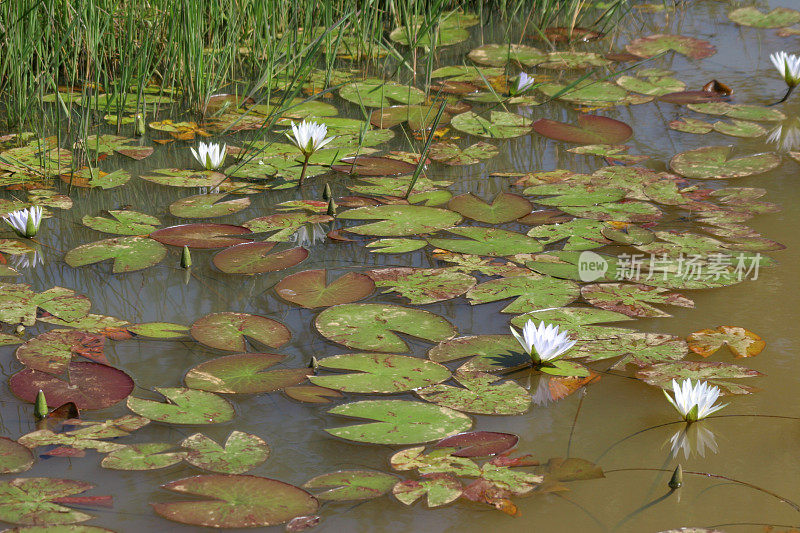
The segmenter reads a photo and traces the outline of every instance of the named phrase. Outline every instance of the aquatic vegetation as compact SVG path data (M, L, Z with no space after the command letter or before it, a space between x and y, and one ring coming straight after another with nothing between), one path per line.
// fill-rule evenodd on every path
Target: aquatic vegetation
M570 334L566 330L559 332L559 326L547 324L542 320L537 327L532 320L528 320L523 327L521 336L512 326L509 330L532 360L535 365L550 362L555 360L573 347L577 341L570 339Z
M196 150L193 146L190 150L193 156L206 170L215 170L221 167L224 163L227 152L227 147L226 143L221 146L217 143L208 143L200 142Z
M11 212L3 216L3 220L10 226L19 237L31 239L38 234L42 218L42 208L39 206L32 206L28 208Z
M664 390L665 396L686 421L690 423L701 420L725 407L728 404L718 405L714 405L720 394L719 388L704 381L698 381L692 385L692 379L685 379L680 385L676 380L672 380L673 398Z
M800 83L800 56L789 54L785 51L781 51L770 54L770 60L781 75L788 87L792 88L796 86Z

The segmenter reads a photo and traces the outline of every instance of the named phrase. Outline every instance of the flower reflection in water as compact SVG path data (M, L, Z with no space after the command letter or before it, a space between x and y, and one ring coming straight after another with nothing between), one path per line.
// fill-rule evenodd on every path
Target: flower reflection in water
M777 150L783 152L793 151L800 148L800 118L794 117L777 126L769 132L766 142L776 145Z
M324 242L327 236L327 228L319 223L307 223L300 227L294 234L289 237L290 242L296 243L299 246L307 247L312 246L320 242Z
M671 450L671 457L676 459L682 450L685 459L689 459L694 453L704 458L707 449L712 454L718 453L718 446L713 432L704 425L698 424L691 424L683 427L670 437L669 443Z
M34 251L29 253L13 255L11 258L11 266L17 270L32 269L44 264L43 255L38 251Z

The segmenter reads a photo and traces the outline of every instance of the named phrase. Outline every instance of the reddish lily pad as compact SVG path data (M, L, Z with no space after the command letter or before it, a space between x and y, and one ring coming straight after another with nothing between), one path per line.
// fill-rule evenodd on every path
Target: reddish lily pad
M397 476L381 472L362 470L348 470L324 474L314 477L302 486L306 489L330 489L316 495L317 499L329 501L342 501L365 500L377 498L389 492L398 481Z
M309 254L308 250L302 246L288 249L273 253L267 253L275 246L275 242L247 242L229 247L217 253L213 259L214 265L220 270L228 274L245 274L250 275L283 270L295 266L305 260Z
M342 354L321 359L317 363L319 367L327 369L356 371L352 373L310 376L309 380L316 385L345 392L368 393L389 393L402 392L439 383L450 378L450 372L446 367L434 362L414 357L391 354L354 353L356 354Z
M327 279L327 269L309 270L290 275L281 280L275 287L276 294L285 300L309 309L332 306L345 303L352 303L367 297L374 291L375 285L370 276L354 272L347 273L328 284Z
M53 531L53 525L72 524L86 521L94 517L80 511L71 509L63 506L58 502L72 499L71 496L81 493L94 487L90 484L85 482L66 479L36 477L32 478L17 478L9 480L0 481L0 520L13 524L24 525L49 525L48 531Z
M80 409L102 409L112 406L125 399L133 391L134 383L130 376L121 370L102 364L91 362L70 362L67 382L54 375L36 370L25 369L9 377L9 386L14 394L23 401L34 403L39 390L43 391L48 402L54 405L62 405L71 401Z
M282 324L272 319L256 315L232 312L222 312L207 315L194 322L191 329L191 334L194 339L210 347L224 350L244 352L247 348L246 337L271 347L277 348L287 343L291 338L291 332Z
M107 362L102 351L102 340L98 346L91 346L92 341L96 341L96 337L80 331L53 330L42 334L27 341L16 349L15 355L19 362L31 369L54 374L65 372L74 355L84 355L102 363Z
M501 454L510 450L516 445L519 440L518 436L513 434L485 431L475 431L458 434L444 439L435 444L435 448L455 448L451 455L458 457L483 457Z
M564 123L549 119L538 119L533 125L534 131L548 138L565 142L585 144L622 144L634 134L631 127L625 123L618 120L603 116L582 114L578 116L577 125Z
M186 246L196 249L217 249L249 242L253 239L242 236L252 233L249 229L241 226L206 223L196 223L167 227L151 233L151 238L163 244L180 247Z
M155 390L167 399L168 403L138 398L132 396L128 398L127 403L128 408L135 413L150 420L172 424L182 424L197 425L229 422L235 415L234 407L225 399L210 392L176 387L156 387Z
M470 193L453 197L448 204L449 209L471 219L492 224L499 224L513 221L530 213L532 206L530 202L523 197L514 194L504 193L497 194L490 204Z
M34 458L29 448L18 443L10 438L4 437L0 437L0 474L16 473L23 472L30 469L34 463Z
M723 345L727 345L736 358L757 356L763 350L766 344L761 337L750 331L740 327L730 326L719 326L715 329L705 329L692 333L688 338L690 350L704 357L708 357L720 349Z
M716 48L706 41L686 36L658 34L636 39L628 44L626 48L629 52L643 58L647 58L671 50L696 60L702 59L710 56L716 53Z
M672 316L649 304L656 303L692 308L695 306L693 301L677 293L668 293L666 289L632 283L603 283L586 285L581 288L581 296L591 304L599 308L621 313L628 316L650 318Z
M328 339L353 349L365 350L389 353L407 352L408 344L393 332L399 332L432 342L440 342L456 336L456 329L445 319L428 311L386 304L342 304L325 310L316 317L315 324L319 332Z
M82 245L71 250L65 254L64 261L73 268L104 261L109 259L113 260L112 273L121 273L144 269L159 263L166 256L166 248L160 243L148 238L131 236L112 238Z
M249 475L212 474L186 478L165 484L162 488L178 493L207 498L200 500L152 503L154 511L161 517L187 525L224 528L264 527L284 523L296 517L313 514L318 508L318 501L302 489L277 480Z
M197 433L186 438L180 444L186 451L185 459L189 464L208 471L229 474L241 474L248 471L266 461L270 453L270 449L266 442L258 436L238 431L231 432L223 446L201 433Z
M364 176L393 176L397 175L410 174L414 172L415 166L410 163L396 159L384 157L357 156L357 157L342 159L343 164L331 165L331 169L340 172Z
M241 353L213 359L202 363L189 370L184 379L185 384L189 388L217 393L234 394L256 394L274 391L303 382L312 371L307 368L289 368L264 371L285 359L285 355L258 353Z
M314 385L297 385L284 388L284 393L291 398L298 401L306 403L329 403L344 396L338 391Z

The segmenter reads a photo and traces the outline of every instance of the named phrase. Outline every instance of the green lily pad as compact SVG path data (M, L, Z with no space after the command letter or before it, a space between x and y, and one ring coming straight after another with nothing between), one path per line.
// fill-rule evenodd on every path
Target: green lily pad
M344 396L338 391L314 385L297 385L284 388L284 393L289 397L295 400L306 403L329 403Z
M535 253L542 250L543 246L538 240L519 233L496 228L474 227L454 227L446 230L456 235L467 237L467 239L428 238L428 242L435 247L458 253L494 256L504 256L522 253Z
M58 500L81 499L73 497L94 487L90 484L85 482L66 479L36 477L32 478L18 478L0 481L0 520L13 524L24 525L47 525L51 527L55 525L81 523L94 517L77 510L71 509L60 504Z
M515 354L522 353L522 348L513 336L507 335L478 335L459 337L444 341L429 350L427 356L433 361L443 363L470 357L478 357L496 362L499 368L504 368L512 365L505 365L504 362L516 360ZM531 363L528 354L523 354L524 358L522 362L526 364Z
M228 474L241 474L248 471L266 461L270 453L270 449L266 442L258 436L238 431L232 431L223 446L201 433L197 433L186 438L179 444L186 450L185 459L189 464L207 471Z
M427 156L431 159L440 163L452 166L469 165L478 163L482 160L491 158L496 156L499 152L497 147L482 140L463 149L456 144L451 142L439 142L431 144Z
M577 124L570 124L548 119L540 119L533 123L534 131L548 138L565 142L588 144L608 143L617 144L623 143L633 135L633 131L631 127L623 122L611 118L594 115L580 114L577 120Z
M315 320L316 329L330 341L355 349L391 353L404 352L408 351L408 344L393 332L399 332L431 342L440 342L455 336L457 330L445 319L428 311L385 304L343 304L323 310Z
M415 444L435 441L465 431L473 425L471 419L466 415L448 408L419 402L400 400L367 400L340 405L332 409L328 413L343 416L373 420L372 422L328 429L324 430L333 435L348 440L377 444L397 445L404 444Z
M522 313L538 309L566 306L578 298L581 293L578 284L572 281L533 274L529 276L524 276L494 279L483 283L473 288L466 294L472 305L497 301L509 298L517 298L500 311L503 313Z
M327 270L309 270L290 275L284 278L274 287L278 296L285 300L309 309L334 306L339 304L356 302L371 295L376 285L369 276L361 273L351 272L345 274L330 283L327 282Z
M736 365L723 362L693 361L677 361L656 364L637 371L635 375L639 379L651 385L667 389L671 388L672 379L679 381L688 379L705 381L712 385L718 386L725 394L748 394L755 392L756 388L728 380L733 379L745 378L761 376L759 372Z
M7 437L0 437L0 474L16 473L23 472L30 469L34 463L34 458L29 448Z
M168 451L175 448L175 444L167 443L140 443L127 445L111 452L100 462L103 468L118 470L137 471L154 470L168 467L180 463L184 458L184 452Z
M434 232L458 224L461 220L461 216L454 212L439 208L409 205L379 205L362 207L346 211L336 217L341 220L378 220L380 221L353 227L348 227L347 231L361 235L380 236L408 236Z
M683 82L675 78L667 76L642 78L623 75L615 81L618 85L629 91L654 96L660 96L667 94L684 90L686 86Z
M222 350L244 352L247 348L246 338L248 338L276 349L290 341L291 335L290 331L281 323L272 319L256 315L232 312L221 312L207 315L195 321L191 329L191 334L194 339L207 346Z
M593 155L604 158L608 163L637 164L650 158L646 155L635 155L626 153L630 147L626 145L595 144L573 147L568 149L569 152L589 155Z
M167 250L162 244L153 239L133 236L112 238L81 245L67 252L64 257L64 261L73 268L101 262L107 260L113 260L112 272L116 274L144 269L158 264L166 255Z
M610 221L640 223L654 222L663 216L663 212L656 206L648 202L644 202L635 200L624 200L614 203L601 203L596 205L578 206L558 206L562 211L577 217L606 221Z
M365 273L374 281L375 286L387 289L382 293L395 292L409 299L410 304L421 305L452 299L465 293L476 284L475 278L469 275L447 269L425 269L405 267L394 267L390 268L370 270Z
M730 136L746 138L753 138L762 136L766 134L767 130L763 127L755 123L741 120L733 119L733 124L721 121L714 123L713 127L715 131Z
M653 287L645 285L632 283L605 283L585 285L581 289L581 296L588 302L597 307L634 317L651 318L672 316L649 304L654 303L694 308L694 301L676 293L668 293L666 289Z
M92 357L100 362L106 362L102 352L102 343L98 351L96 348L89 354L87 347L97 339L81 331L59 330L51 330L28 340L16 349L15 355L18 361L28 368L54 374L59 374L65 372L74 354L83 354Z
M584 362L592 362L621 357L621 359L610 368L623 370L629 363L641 368L655 364L683 359L689 353L686 341L679 337L663 334L635 332L637 333L627 333L616 336L583 341L577 345L574 351L570 352L570 357L577 358L585 357Z
M154 231L161 222L155 217L150 215L128 210L109 210L108 213L114 218L96 217L85 215L81 220L82 224L90 228L106 233L122 235L146 235Z
M107 134L103 135L89 135L85 140L85 148L96 156L101 155L110 155L116 152L136 160L141 160L151 155L154 151L153 147L141 146L135 146L139 139L122 137L116 135Z
M373 241L367 244L365 248L375 248L369 252L376 253L383 253L402 254L412 252L423 248L427 245L427 241L415 239L399 238L387 238Z
M362 184L348 185L348 189L354 193L378 196L385 195L390 196L401 197L405 195L411 183L411 176L384 177L370 177L367 176L358 178ZM419 193L435 191L438 192L440 187L445 187L452 185L453 181L441 180L433 181L421 175L414 185L414 193ZM414 195L409 196L409 201Z
M260 353L241 353L217 358L201 363L189 370L183 380L188 388L217 393L232 394L258 394L282 389L303 382L312 371L307 368L287 368L265 371L285 359L284 355Z
M749 6L732 10L728 14L728 18L732 21L740 25L758 28L782 28L794 25L800 21L800 11L783 7L778 7L767 13L763 13L756 7Z
M410 47L408 32L414 36L414 43L416 47L423 47L427 49L433 48L437 46L444 46L456 44L467 40L470 35L468 29L457 27L449 27L441 25L434 30L421 25L416 25L409 29L404 26L400 26L391 31L389 35L390 40Z
M673 51L686 56L692 59L699 60L710 56L716 53L716 48L707 41L687 36L673 35L657 34L636 39L629 43L626 47L627 51L642 58L646 58L669 51Z
M170 204L169 209L170 213L174 216L184 218L211 218L229 215L240 211L250 206L250 199L246 197L224 201L220 201L228 195L225 193L217 193L215 194L201 194L180 199Z
M535 66L547 60L548 54L534 47L524 45L512 44L487 44L474 49L470 51L467 57L474 62L480 65L499 67L503 66L512 61L530 67Z
M778 122L786 120L786 115L777 109L770 107L757 105L739 104L732 104L725 102L710 102L706 103L691 103L686 107L699 113L714 115L721 115L733 119L761 122Z
M391 393L402 392L439 383L450 378L450 371L445 367L434 362L409 356L386 354L355 353L357 354L344 354L323 358L317 361L320 368L357 371L352 373L329 375L314 375L309 377L310 381L316 385L345 392L370 393Z
M526 235L536 238L544 244L550 244L565 240L562 250L589 250L609 244L609 240L604 235L603 231L610 227L606 224L600 221L584 219L576 219L558 224L544 224L533 227Z
M202 171L188 170L183 170L175 168L153 170L154 175L140 175L141 179L157 184L174 187L214 187L218 186L227 179L225 174L216 171L206 170Z
M517 137L527 134L531 128L531 120L520 115L498 111L491 111L488 119L480 116L472 111L468 111L452 117L451 125L459 131L481 137L503 139Z
M365 500L377 498L387 494L398 481L396 476L382 472L363 470L347 470L319 475L306 482L302 487L306 489L330 489L315 495L317 499L328 501L342 501Z
M499 224L513 221L530 213L532 206L528 200L518 195L507 193L498 193L490 204L471 193L467 193L452 198L448 204L449 209L471 219L492 224Z
M306 259L309 254L308 250L302 246L283 250L270 254L266 253L275 246L275 242L248 242L227 248L217 253L213 259L213 264L221 271L228 274L245 274L250 275L283 270L297 265Z
M184 501L160 502L151 504L155 513L164 518L187 525L224 528L264 527L284 523L296 517L310 515L316 512L318 505L317 500L302 489L277 480L249 475L211 474L185 478L162 485L162 488L178 493L207 498Z
M384 108L373 111L370 116L370 123L377 128L390 128L403 123L407 122L409 128L416 131L424 131L429 130L433 127L433 123L438 112L438 106L422 105L402 105ZM445 111L440 118L439 127L449 124L451 115Z
M339 91L339 95L346 100L367 107L376 107L385 108L397 103L410 105L422 103L425 99L425 93L414 87L405 85L390 81L385 82L377 79L367 79L362 81L354 82L344 85Z
M595 258L594 252L560 251L554 251L542 254L524 255L519 258L528 268L539 273L559 278L586 281L594 281L599 280L603 281L616 279L617 272L619 268L617 258L612 256L599 255Z
M122 169L117 170L109 173L101 170L96 168L83 168L67 174L60 175L61 180L71 186L86 188L98 187L102 189L110 189L124 185L129 181L131 177L130 173Z
M591 67L600 67L609 65L612 62L598 54L591 52L579 52L558 51L549 53L545 61L536 66L539 68L563 70L572 69L585 69Z
M683 152L676 155L669 161L670 168L675 172L685 177L703 179L725 179L748 176L769 171L777 167L780 163L780 158L777 154L770 152L735 158L730 158L732 146L709 146Z
M454 501L463 494L463 488L460 481L449 473L430 474L419 480L405 480L397 483L393 489L393 494L398 500L406 505L410 505L425 495L428 508L433 508L445 505Z
M465 388L456 387L440 384L418 389L414 392L425 400L443 406L463 412L479 414L498 415L518 415L527 411L531 403L530 393L514 381L506 381L499 384L495 383L499 378L491 374L480 372L458 371L453 378Z
M30 286L26 284L1 284L0 289L0 321L13 325L21 324L25 326L31 326L35 324L42 311L68 322L75 321L86 316L91 306L90 300L86 297L66 288L54 287L38 294L32 291Z
M695 134L704 134L708 133L714 129L713 125L699 119L684 117L672 121L668 123L669 128L678 131Z
M538 86L538 90L549 97L581 105L616 105L638 101L644 101L653 97L638 97L634 100L630 99L626 90L616 84L608 82L584 80L573 86L565 83L546 82Z
M215 394L209 392L177 387L156 387L155 391L164 396L169 401L166 403L133 397L128 397L127 404L128 408L135 413L151 420L171 424L180 424L199 425L229 422L235 415L234 407L226 400Z
M564 307L535 311L513 318L511 323L518 327L523 327L528 320L532 320L537 323L543 321L549 324L557 325L563 330L569 331L571 338L583 340L590 339L601 339L632 332L632 330L615 326L605 326L597 325L612 322L628 321L633 319L620 313L589 307Z
M143 323L126 326L126 329L131 333L137 336L141 336L151 338L157 338L164 339L185 337L188 333L189 328L183 325L160 322L152 322L150 323Z

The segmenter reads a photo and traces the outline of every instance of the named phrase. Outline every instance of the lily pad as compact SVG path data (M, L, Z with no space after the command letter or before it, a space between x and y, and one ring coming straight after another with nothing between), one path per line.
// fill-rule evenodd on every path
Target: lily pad
M426 269L403 267L393 267L391 268L370 270L365 273L374 281L375 286L387 289L382 293L396 292L409 299L411 304L422 305L452 299L465 293L476 284L475 278L469 275L447 269Z
M569 124L549 119L540 119L533 123L533 129L541 135L559 141L586 144L596 144L600 143L615 144L622 144L634 134L631 127L625 123L611 118L596 115L580 114L577 119L577 125Z
M680 337L663 334L634 332L590 340L582 341L570 353L570 357L576 358L585 357L584 362L592 362L621 357L611 368L616 369L624 369L627 365L632 364L640 368L646 367L654 364L679 360L683 359L688 353L687 343Z
M370 393L389 393L402 392L439 383L450 378L450 371L445 367L431 361L403 355L357 353L355 354L344 354L323 358L317 361L319 367L328 369L357 371L352 373L329 375L314 375L309 377L310 381L316 385L345 392Z
M440 163L452 166L467 165L476 164L482 160L491 158L498 155L499 151L497 147L482 140L463 149L456 144L451 142L440 142L431 144L427 156L431 159Z
M686 86L681 80L667 76L642 78L623 75L615 81L618 85L629 91L655 96L661 96L667 94L684 90Z
M581 293L578 284L572 281L534 274L528 276L524 276L494 279L483 283L473 288L466 294L472 305L497 301L509 298L517 298L500 311L503 313L522 313L534 310L565 306L577 299Z
M217 393L232 394L256 394L274 391L303 382L312 371L307 368L288 368L265 371L269 368L285 359L284 355L260 353L241 353L217 358L201 363L189 370L183 380L188 388Z
M626 47L627 51L642 58L646 58L669 51L674 51L695 60L706 58L716 53L716 48L707 41L687 36L673 35L658 34L636 39L629 43Z
M126 210L109 210L108 213L114 218L96 217L85 215L80 221L86 226L101 232L122 235L146 235L154 231L160 222L156 217L138 212Z
M363 470L346 470L337 472L329 473L314 477L302 486L306 489L330 489L316 495L316 499L328 501L342 501L365 500L377 498L387 494L398 481L396 476L382 472Z
M34 458L28 447L24 446L9 438L5 437L0 437L0 474L16 473L23 472L30 469L34 463Z
M516 445L520 438L517 435L506 433L483 431L475 431L463 433L446 438L436 443L435 448L456 448L451 454L456 457L483 457L502 454L510 450Z
M431 342L440 342L456 336L456 329L445 319L428 311L386 304L343 304L323 310L315 320L316 328L323 336L332 341L354 349L391 353L408 351L408 344L393 332L402 333Z
M109 259L113 260L112 272L116 274L144 269L158 264L166 255L167 250L162 244L153 239L133 236L127 237L116 237L78 246L65 254L64 261L70 266L74 268L104 261Z
M416 389L415 393L425 400L443 406L463 412L479 414L496 415L518 415L527 411L531 403L530 393L515 382L510 380L499 384L495 383L500 378L491 374L475 371L458 371L453 378L465 388L460 388L442 384Z
M666 389L670 388L673 379L680 381L688 379L705 381L720 388L725 394L749 394L755 391L753 387L728 380L735 379L761 376L759 372L736 365L722 362L694 361L679 361L656 364L637 371L635 376L646 383Z
M419 402L400 400L367 400L341 405L331 409L329 413L343 416L373 420L372 422L328 429L328 433L347 440L377 444L397 445L422 443L436 441L469 429L472 425L471 419L466 415L448 408Z
M756 7L749 6L733 10L728 13L728 18L732 21L740 25L758 28L781 28L791 26L800 22L800 11L783 7L778 7L767 13L763 13Z
M248 471L262 463L269 457L270 449L266 442L258 436L238 431L232 431L223 446L201 433L197 433L186 438L179 444L186 450L185 459L189 464L208 471L227 474L241 474Z
M461 220L461 216L454 212L439 208L409 205L380 205L362 207L346 211L338 215L339 220L378 220L380 221L353 227L348 227L347 231L361 235L382 236L408 236L426 233L430 233L458 224Z
M335 171L361 176L393 176L413 173L415 166L405 161L385 157L363 156L356 156L358 157L344 158L339 164L331 165L331 169Z
M769 107L757 105L739 104L732 104L725 102L711 102L707 103L690 103L687 107L692 110L701 113L715 115L721 115L733 119L761 122L778 122L786 120L786 115L777 109Z
M709 146L683 152L676 155L669 161L670 168L675 172L687 178L710 179L725 179L748 176L766 172L775 168L780 164L780 158L777 154L770 152L735 158L730 158L732 146Z
M632 283L604 283L586 285L581 288L581 296L588 302L597 307L635 317L651 318L660 317L669 317L670 315L649 304L656 303L692 308L695 306L693 301L677 293L668 293L666 289L653 287L645 285Z
M419 480L405 480L396 484L393 489L393 494L398 500L406 505L410 505L425 495L428 508L433 508L448 504L460 497L464 492L460 481L449 473L438 473L425 476Z
M295 266L305 260L309 254L308 250L302 246L271 253L266 253L275 246L275 242L248 242L229 247L217 253L213 259L213 264L220 270L228 274L245 274L250 275L283 270Z
M185 453L178 451L168 451L175 448L174 444L168 443L138 443L124 446L108 454L101 462L101 467L116 470L139 471L154 470L168 467L179 463L183 460Z
M25 326L31 326L36 323L37 317L42 318L42 311L68 322L73 322L86 316L91 306L90 300L86 297L66 288L54 287L38 294L31 290L30 286L26 284L1 284L0 289L0 321L13 325L21 324Z
M500 67L512 61L530 67L535 66L547 60L548 54L537 48L529 46L516 44L487 44L474 49L470 51L467 57L474 62L481 65Z
M714 130L714 125L708 123L702 120L693 118L683 117L672 121L668 125L670 129L687 133L698 134L705 134Z
M723 345L727 345L736 358L757 356L767 344L758 335L741 327L729 326L719 326L715 329L705 329L694 332L688 338L690 350L704 357L708 357L720 349Z
M565 240L562 250L588 250L600 247L610 243L603 232L610 227L605 223L596 220L580 219L576 219L558 224L543 224L534 227L526 234L539 240L544 244L550 244Z
M470 193L453 197L448 204L449 209L471 219L491 224L499 224L513 221L530 213L532 206L528 200L518 195L507 193L498 193L490 204Z
M66 479L35 477L33 478L18 478L0 481L0 520L13 524L24 525L49 525L51 532L54 525L79 523L94 518L90 515L61 505L58 500L68 501L73 495L81 493L94 487L90 484L85 482Z
M290 341L291 335L290 331L281 323L272 319L256 315L232 312L221 312L207 315L195 321L191 329L191 334L194 339L209 347L224 350L243 352L247 349L246 337L276 349Z
M734 119L731 123L720 121L714 123L713 127L715 131L730 136L746 138L753 138L765 135L767 131L764 127L752 122Z
M390 128L402 123L407 122L409 128L416 131L427 130L431 129L435 118L438 112L438 106L418 105L407 105L403 106L393 106L376 110L371 113L370 118L370 123L377 128ZM451 115L445 111L441 116L439 124L441 126L447 125L450 121Z
M140 175L141 179L157 184L174 187L216 187L226 181L226 175L217 171L207 170L203 171L187 170L183 170L175 168L168 168L166 169L157 169L152 171L156 175Z
M284 278L274 287L278 296L285 300L309 309L321 307L328 307L339 304L356 302L371 295L376 285L369 276L361 273L351 272L345 274L330 283L327 282L327 270L309 270L290 275Z
M506 256L521 253L535 253L540 251L544 248L539 241L523 234L497 228L475 227L453 227L446 231L467 238L461 239L428 238L428 242L435 247L458 253L493 256Z
M517 137L527 134L531 128L531 120L520 115L498 111L491 111L488 119L481 116L471 111L467 111L453 117L451 121L452 126L462 132L482 137L489 138L503 139Z
M313 514L318 508L318 501L302 489L277 480L249 475L211 474L186 478L165 484L162 488L178 493L208 498L183 501L152 503L153 509L158 515L169 520L189 525L222 528L265 527L287 522L295 517Z
M168 403L138 398L132 396L128 398L127 405L130 410L139 415L154 421L170 424L180 424L197 425L229 422L235 415L234 408L227 400L213 393L185 388L173 387L156 387L155 390L167 399Z
M180 199L172 203L169 207L170 213L174 216L184 218L211 218L229 215L240 211L250 206L250 199L246 197L224 201L220 201L228 195L224 193L217 193L215 194L201 194Z
M167 227L153 232L150 237L163 244L180 247L187 246L193 249L212 249L223 248L252 241L246 235L252 233L250 229L241 226L206 223L194 223Z
M405 85L390 81L385 82L377 79L367 79L362 81L354 82L344 85L339 91L340 96L345 100L367 107L376 107L385 108L397 103L410 105L418 104L425 100L425 93L414 87Z
M367 244L365 248L375 248L369 252L376 253L382 253L403 254L415 251L425 247L427 245L427 241L417 239L397 238L387 238L373 241Z

